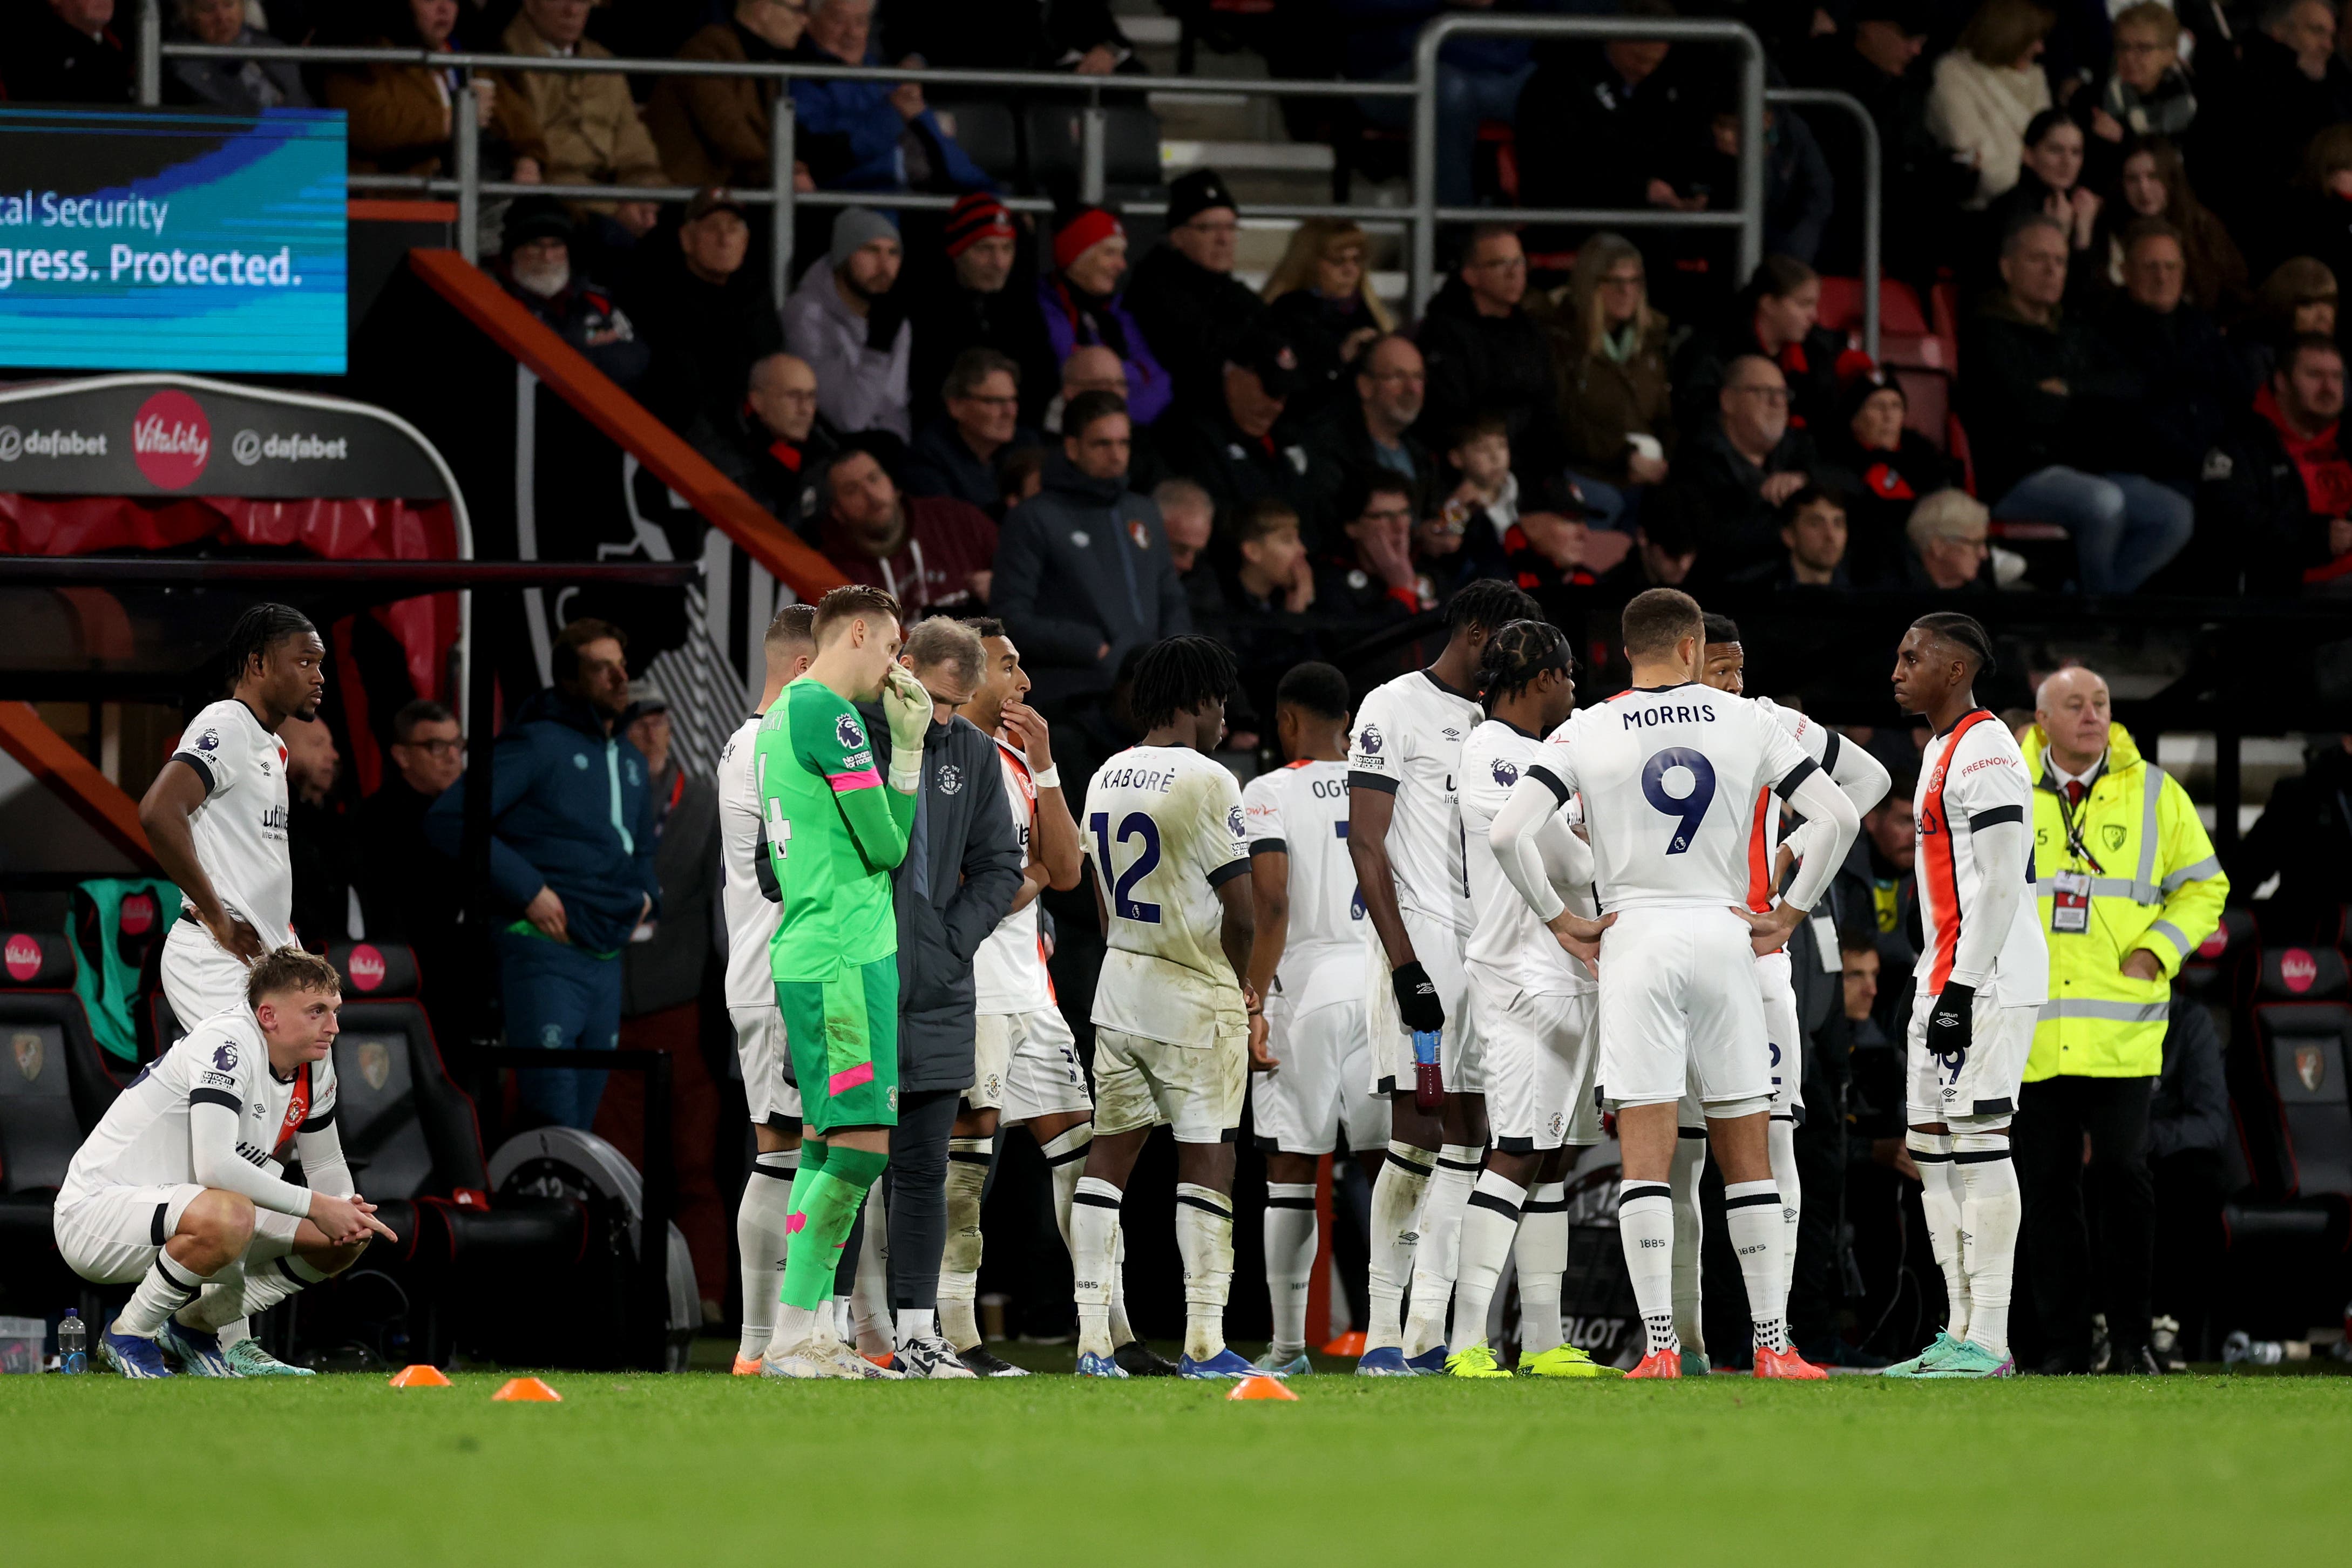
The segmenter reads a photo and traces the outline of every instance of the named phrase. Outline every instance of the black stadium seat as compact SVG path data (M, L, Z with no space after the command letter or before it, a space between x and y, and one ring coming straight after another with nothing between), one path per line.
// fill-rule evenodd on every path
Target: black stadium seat
M26 1298L23 1304L47 1313L62 1304L74 1286L57 1252L51 1219L56 1191L84 1136L121 1089L102 1063L80 998L74 988L76 967L68 942L58 933L0 933L0 1296Z
M2346 1045L2352 1033L2352 1007L2344 955L2333 948L2290 946L2263 955L2252 1016L2285 1159L2286 1194L2303 1197L2329 1197L2352 1201L2352 1098L2347 1092Z
M360 1297L368 1275L388 1279L406 1306L404 1332L413 1359L446 1360L451 1348L495 1338L516 1303L562 1290L583 1247L583 1213L577 1205L557 1200L501 1196L492 1208L475 1106L447 1074L418 995L419 975L414 954L403 945L362 943L333 946L328 955L345 981L336 1051L339 1134L356 1185L400 1238L397 1247L379 1242L349 1280L296 1299L332 1321L343 1297Z
M935 102L931 105L939 120L964 152L982 170L1009 186L1020 183L1022 160L1017 125L1012 110L1003 103L974 99Z
M2347 1245L2352 1242L2352 1103L2346 1080L2347 1044L2352 1044L2352 993L2344 956L2333 947L2286 946L2263 952L2253 976L2249 1030L2230 1051L2230 1083L2248 1183L2223 1209L2231 1265L2224 1286L2229 1321L2263 1337L2298 1337L2340 1312L2347 1286Z

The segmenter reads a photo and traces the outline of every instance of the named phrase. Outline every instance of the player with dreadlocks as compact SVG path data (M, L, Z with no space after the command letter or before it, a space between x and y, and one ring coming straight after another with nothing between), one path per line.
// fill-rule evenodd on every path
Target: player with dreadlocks
M2015 1247L2021 1210L2008 1134L2048 981L2048 960L2032 876L2032 786L2020 748L2006 726L1977 703L1972 685L1995 669L1991 643L1982 625L1964 613L1935 612L1916 620L1898 647L1891 681L1897 705L1932 726L1915 794L1920 920L1926 936L1906 1046L1906 1140L1924 1182L1923 1203L1933 1253L1947 1279L1951 1318L1923 1354L1887 1369L1887 1375L1940 1378L2002 1377L2014 1371L2006 1336Z
M1480 699L1486 716L1461 748L1458 796L1474 924L1463 951L1467 1008L1481 1049L1492 1141L1464 1215L1454 1301L1454 1344L1445 1370L1458 1378L1505 1378L1491 1347L1489 1309L1507 1255L1516 1255L1522 1306L1521 1369L1539 1376L1597 1376L1605 1371L1564 1339L1559 1306L1569 1239L1564 1179L1577 1147L1596 1144L1601 1135L1593 1099L1595 982L1591 969L1553 942L1504 872L1489 835L1493 821L1524 772L1554 748L1545 740L1574 709L1573 660L1564 633L1546 622L1521 619L1504 625L1484 643L1480 660ZM1539 873L1580 913L1594 915L1591 855L1568 811L1551 816L1519 851L1540 861Z
M1078 1375L1123 1378L1110 1332L1111 1289L1123 1189L1151 1128L1171 1125L1176 1144L1176 1230L1185 1281L1187 1328L1179 1375L1198 1379L1249 1375L1257 1369L1224 1344L1223 1316L1234 1265L1232 1201L1236 1133L1245 1095L1249 1033L1260 1004L1245 984L1255 924L1243 803L1234 775L1208 756L1224 734L1226 705L1239 684L1232 654L1212 639L1181 634L1150 647L1135 665L1131 710L1145 732L1139 743L1108 758L1090 779L1080 830L1108 943L1095 994L1096 1132L1073 1198L1070 1230L1079 1326Z
M246 1009L249 967L268 954L297 945L290 925L293 889L288 838L287 752L278 732L288 719L315 720L323 691L324 643L309 618L288 605L266 602L250 607L234 623L223 653L225 695L196 713L140 804L140 817L161 870L181 892L182 910L164 941L160 977L176 1023L184 1033L219 1014ZM163 1347L185 1372L234 1375L307 1375L267 1354L249 1335L247 1318L270 1301L244 1304L247 1296L275 1290L271 1301L310 1280L282 1289L278 1271L249 1285L233 1270L165 1326ZM291 1242L297 1222L290 1217L263 1211L257 1234L270 1243ZM320 1103L311 1111L323 1126L331 1104ZM338 1196L351 1192L347 1175Z
M1462 1219L1487 1137L1479 1043L1465 1005L1462 950L1474 924L1455 785L1463 739L1486 717L1475 696L1483 648L1493 634L1512 622L1540 620L1540 610L1527 594L1505 583L1483 580L1464 587L1447 604L1448 642L1432 666L1397 677L1369 694L1359 709L1349 753L1349 850L1378 949L1368 967L1366 1010L1375 1090L1391 1100L1391 1156L1373 1189L1369 1271L1370 1321L1359 1375L1406 1375L1441 1371ZM1401 1322L1407 1274L1412 1281L1412 1319Z

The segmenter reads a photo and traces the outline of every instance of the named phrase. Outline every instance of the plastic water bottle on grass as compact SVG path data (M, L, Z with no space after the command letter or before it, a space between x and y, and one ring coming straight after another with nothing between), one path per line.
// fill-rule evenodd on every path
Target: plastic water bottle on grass
M78 1375L87 1371L87 1330L76 1309L68 1309L57 1329L59 1373Z

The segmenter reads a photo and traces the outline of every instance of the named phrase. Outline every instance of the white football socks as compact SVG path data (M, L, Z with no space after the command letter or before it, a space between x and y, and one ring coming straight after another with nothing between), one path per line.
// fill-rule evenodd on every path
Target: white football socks
M1648 1353L1680 1350L1673 1305L1673 1248L1675 1226L1671 1188L1662 1183L1628 1181L1620 1182L1618 1218L1629 1279L1643 1322Z
M1272 1358L1285 1363L1304 1353L1307 1346L1307 1315L1309 1287L1317 1250L1318 1227L1314 1184L1267 1184L1267 1205L1264 1218L1264 1248L1273 1328Z
M1112 1338L1111 1306L1118 1266L1113 1252L1117 1245L1121 1189L1104 1179L1083 1176L1076 1184L1071 1218L1071 1245L1074 1272L1074 1295L1078 1319L1078 1354L1109 1356L1119 1342Z
M1374 1183L1370 1209L1368 1281L1369 1318L1365 1351L1400 1346L1402 1336L1402 1308L1405 1288L1413 1272L1418 1238L1416 1227L1425 1191L1431 1181L1434 1155L1397 1140L1388 1145L1388 1157Z
M111 1332L146 1338L154 1337L168 1316L197 1301L211 1276L199 1275L170 1256L167 1250L160 1252L111 1325Z
M1402 1352L1409 1360L1445 1343L1447 1312L1459 1264L1459 1242L1464 1213L1483 1163L1483 1148L1473 1145L1443 1145L1422 1205L1409 1312L1402 1338Z
M1785 1322L1798 1243L1802 1198L1794 1145L1795 1121L1774 1118L1768 1124L1768 1150L1773 1182L1780 1198L1780 1210L1785 1228L1780 1252L1781 1292L1774 1310Z
M742 1323L738 1355L747 1359L763 1356L772 1338L789 1236L786 1228L791 1192L801 1157L798 1146L757 1154L737 1211L737 1235L741 1279Z
M1907 1131L1906 1142L1923 1181L1922 1203L1932 1254L1944 1276L1948 1291L1948 1332L1956 1341L1968 1338L1970 1332L1970 1298L1961 1242L1962 1197L1959 1177L1954 1166L1950 1134Z
M1481 1171L1468 1197L1461 1226L1458 1269L1454 1283L1454 1349L1491 1343L1489 1320L1492 1300L1521 1221L1521 1206L1527 1201L1528 1190L1490 1170Z
M191 1327L214 1330L224 1347L250 1337L250 1319L310 1286L325 1281L331 1276L299 1257L281 1252L268 1260L255 1260L249 1252L242 1262L216 1272L201 1300L178 1312L177 1321Z
M1748 1301L1755 1346L1758 1350L1785 1351L1789 1348L1782 1303L1787 1287L1781 1260L1785 1225L1780 1213L1780 1199L1773 1182L1769 1179L1725 1185L1727 1234L1738 1259Z
M977 1276L984 1255L982 1225L982 1195L989 1171L992 1140L987 1137L950 1138L945 1181L947 1230L938 1289L938 1312L940 1334L959 1352L979 1346L982 1338L976 1317Z
M1561 1314L1563 1279L1568 1259L1570 1227L1564 1181L1534 1185L1523 1205L1513 1255L1518 1279L1521 1315L1521 1364L1565 1343Z
M1677 1338L1681 1346L1704 1355L1707 1352L1703 1320L1703 1253L1704 1218L1699 1189L1707 1161L1708 1143L1704 1129L1679 1129L1670 1175L1674 1218L1672 1257L1672 1307Z
M1197 1362L1211 1360L1224 1350L1223 1316L1229 1295L1234 1265L1232 1199L1204 1185L1179 1182L1175 1190L1177 1242L1183 1270L1187 1322L1183 1354Z
M1964 1132L1952 1134L1953 1163L1962 1192L1960 1232L1969 1301L1968 1339L2000 1357L2008 1354L2007 1326L2011 1296L2014 1249L2021 1214L2021 1197L2006 1134Z
M1110 1294L1108 1322L1113 1347L1122 1346L1137 1340L1138 1336L1129 1321L1126 1309L1123 1275L1126 1252L1123 1221L1116 1226L1113 1245L1113 1267L1110 1278Z
M1073 1199L1093 1138L1093 1124L1082 1122L1039 1145L1050 1174L1056 1226L1066 1248L1071 1247L1071 1214Z

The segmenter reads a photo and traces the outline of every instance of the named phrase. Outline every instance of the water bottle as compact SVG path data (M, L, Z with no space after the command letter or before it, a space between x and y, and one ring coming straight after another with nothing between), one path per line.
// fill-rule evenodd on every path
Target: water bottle
M1412 1033L1414 1061L1414 1095L1416 1105L1424 1112L1434 1113L1442 1109L1444 1099L1440 1061L1440 1030L1415 1030Z
M67 1309L58 1327L58 1371L65 1374L79 1375L87 1371L86 1326L79 1317L78 1309Z

